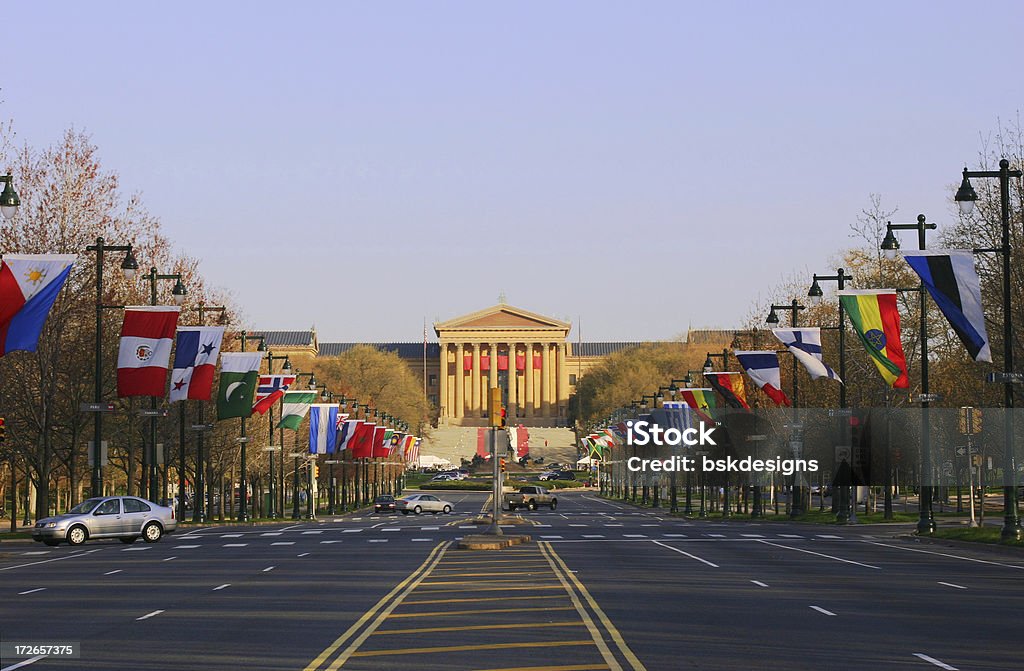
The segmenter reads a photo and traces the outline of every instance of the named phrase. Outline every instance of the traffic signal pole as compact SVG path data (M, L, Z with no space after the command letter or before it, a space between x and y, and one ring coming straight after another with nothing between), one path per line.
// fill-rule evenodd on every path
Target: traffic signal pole
M490 447L493 477L492 484L492 521L490 525L483 533L487 535L503 535L500 525L502 491L499 458L497 452L497 430L502 427L504 416L502 404L501 389L496 387L489 389L489 399Z

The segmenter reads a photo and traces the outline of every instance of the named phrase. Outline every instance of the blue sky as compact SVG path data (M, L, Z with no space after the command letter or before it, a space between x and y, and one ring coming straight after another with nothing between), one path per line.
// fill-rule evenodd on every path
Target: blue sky
M849 244L849 227L875 192L907 222L920 212L941 223L953 217L949 188L1001 119L1015 118L1023 97L1017 32L1024 23L1024 3L884 2L644 2L395 3L313 2L21 3L3 6L5 64L0 74L0 117L14 119L20 139L38 147L53 142L70 125L91 133L107 167L120 173L125 190L139 192L179 248L201 259L205 275L234 294L255 328L304 328L315 324L322 341L419 340L423 320L446 319L493 304L502 290L511 305L581 323L585 340L664 339L695 327L736 326L760 293L794 271L832 272L834 252Z

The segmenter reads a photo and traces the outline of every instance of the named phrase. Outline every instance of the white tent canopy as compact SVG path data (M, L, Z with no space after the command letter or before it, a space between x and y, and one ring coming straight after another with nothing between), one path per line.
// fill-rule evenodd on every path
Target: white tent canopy
M584 466L591 467L589 466L599 465L602 461L599 459L594 459L590 457L585 457L576 461L578 466Z
M421 468L430 468L445 469L452 468L453 465L451 461L431 455L420 455L419 460L419 464Z

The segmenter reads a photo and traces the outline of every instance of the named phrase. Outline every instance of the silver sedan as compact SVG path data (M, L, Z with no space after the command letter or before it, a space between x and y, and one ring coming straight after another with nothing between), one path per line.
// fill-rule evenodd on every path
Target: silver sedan
M418 515L424 512L430 512L434 514L441 513L448 514L452 512L454 505L450 502L441 499L431 494L412 494L401 498L396 501L396 509L406 515L412 512Z
M71 509L68 513L38 520L31 533L33 540L53 547L66 540L70 545L80 545L88 539L117 538L126 543L132 543L140 537L150 543L159 541L163 534L173 532L177 525L173 508L161 506L144 499L126 496L90 498Z

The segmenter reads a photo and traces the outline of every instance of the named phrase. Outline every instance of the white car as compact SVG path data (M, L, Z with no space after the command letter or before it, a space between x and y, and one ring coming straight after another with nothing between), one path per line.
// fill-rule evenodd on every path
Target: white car
M445 473L441 473L431 478L430 482L437 482L457 480L457 478L449 474Z
M443 500L431 494L421 493L423 494L412 494L401 498L396 501L396 509L406 516L411 512L418 515L424 512L451 514L455 505L448 501Z

